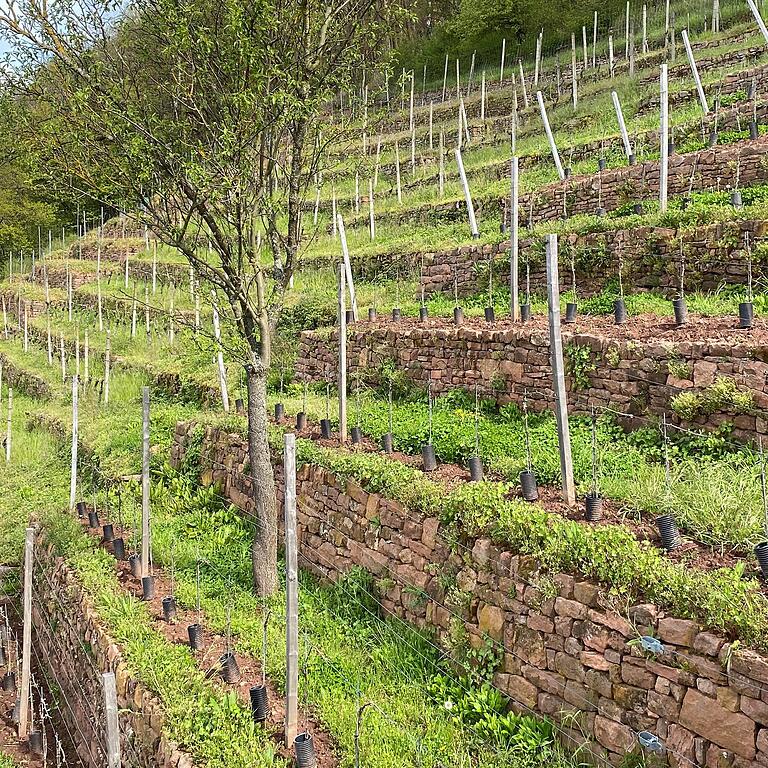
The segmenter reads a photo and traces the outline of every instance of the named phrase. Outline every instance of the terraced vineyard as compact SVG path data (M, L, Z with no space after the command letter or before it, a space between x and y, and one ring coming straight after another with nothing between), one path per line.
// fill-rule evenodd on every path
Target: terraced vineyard
M635 7L608 27L574 29L573 45L534 57L446 59L445 71L365 69L344 58L345 87L318 101L311 161L296 169L297 137L282 132L248 169L261 206L255 215L208 163L230 162L231 125L170 116L148 80L139 88L127 123L161 115L175 130L197 124L200 165L175 156L163 185L148 177L130 205L116 194L137 181L102 177L128 160L103 158L71 236L35 231L36 246L6 253L1 284L0 395L6 468L0 480L0 543L6 599L0 624L3 702L16 715L0 732L9 765L60 765L460 767L622 765L760 766L768 762L768 512L763 441L768 435L768 138L768 43L748 3L711 8L682 2L668 30L663 7ZM169 56L181 84L187 56L203 55L183 35L158 53L161 79ZM129 159L156 151L146 136L120 151ZM222 48L249 38L233 23L220 29ZM58 102L63 120L79 118L72 99ZM263 174L267 156L282 168L266 186ZM207 192L180 203L193 181ZM115 708L102 675L114 672ZM20 34L0 12L9 41Z

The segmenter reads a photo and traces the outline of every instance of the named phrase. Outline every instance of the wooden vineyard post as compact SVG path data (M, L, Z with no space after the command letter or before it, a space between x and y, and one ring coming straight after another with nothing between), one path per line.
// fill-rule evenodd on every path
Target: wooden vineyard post
M461 154L461 150L457 148L454 151L467 207L472 239L479 239L479 232L469 186Z
M375 240L375 220L374 197L374 188L373 179L369 179L369 235L372 242Z
M6 436L5 455L6 463L10 463L11 456L12 434L12 417L13 395L13 389L9 387L8 392L8 406L7 425Z
M285 525L286 595L286 687L285 743L289 750L297 737L298 714L298 573L296 531L296 458L295 437L294 433L285 433L284 438L284 473L285 495L284 507Z
M225 369L223 355L223 349L221 341L221 331L218 310L216 302L215 294L212 290L213 323L215 339L217 347L217 355L216 355L219 378L220 387L224 411L230 413L230 407Z
M617 93L614 89L611 93L614 107L616 114L618 123L628 162L631 166L634 162L634 157L625 122L619 98Z
M109 403L109 387L111 367L111 333L108 329L106 339L104 368L103 401L105 405Z
M529 108L529 102L526 84L523 66L521 58L518 60L519 68L520 80L521 84L524 104L525 108Z
M500 69L499 83L503 85L504 79L504 74L506 51L506 38L504 38L502 42Z
M668 97L668 73L667 64L663 63L660 70L660 165L659 196L660 210L663 214L667 209L668 185L669 128Z
M572 50L571 63L572 85L572 102L574 110L577 108L578 103L576 63L576 46L575 33L572 33L571 38L571 46Z
M339 336L339 360L338 381L339 403L339 439L342 444L346 443L347 431L347 355L346 290L346 265L340 262L338 271L339 275L338 296Z
M762 35L768 44L768 30L763 20L759 10L754 0L747 0L748 4Z
M70 490L69 507L71 512L75 510L76 496L79 429L78 396L78 375L72 377L72 431L71 454L71 467Z
M565 173L559 155L551 129L547 114L542 92L537 90L536 96L538 101L541 116L545 131L550 147L559 178L561 181L565 179Z
M593 31L592 50L592 68L595 69L596 67L596 48L598 28L598 13L596 10L594 13Z
M704 115L709 114L709 109L705 93L701 81L688 35L687 29L682 29L681 35L695 82L697 91Z
M83 352L84 372L83 371L84 378L84 382L86 385L89 381L89 333L87 328L84 333L84 348Z
M106 721L106 746L107 768L120 768L121 764L119 724L115 674L111 672L106 672L102 674L103 683Z
M517 156L513 156L511 160L511 186L510 209L510 304L512 318L514 322L520 321L519 288L519 267L518 263L519 257L519 160Z
M355 323L358 319L358 311L354 281L352 274L351 264L347 242L346 233L342 215L338 213L338 226L342 250L343 262L343 266L345 273L346 282L349 291L351 308Z
M558 262L558 249L557 234L548 234L546 242L547 282L548 286L548 310L550 337L550 355L553 374L553 387L555 399L555 412L557 425L562 479L563 499L571 508L576 502L568 416L560 316L560 300Z
M142 390L142 533L141 572L142 578L150 576L150 388L145 386Z
M23 627L21 681L20 689L18 735L20 740L26 739L28 730L31 672L32 616L32 587L35 528L27 527L25 535L24 576L23 591Z

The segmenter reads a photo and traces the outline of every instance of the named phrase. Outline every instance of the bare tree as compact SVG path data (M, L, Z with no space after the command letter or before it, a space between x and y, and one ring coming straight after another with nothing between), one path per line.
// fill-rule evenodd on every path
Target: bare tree
M330 144L338 142L349 126L328 109L341 92L353 92L363 70L375 74L379 44L402 11L400 4L362 0L135 0L127 4L109 0L0 0L0 29L12 46L4 67L5 80L25 108L18 134L28 142L53 185L77 186L117 209L131 208L164 242L182 252L199 276L227 298L239 337L240 359L247 371L250 470L254 487L255 523L253 570L256 592L269 595L276 587L277 511L274 479L267 437L266 380L272 352L272 336L302 244L302 209Z

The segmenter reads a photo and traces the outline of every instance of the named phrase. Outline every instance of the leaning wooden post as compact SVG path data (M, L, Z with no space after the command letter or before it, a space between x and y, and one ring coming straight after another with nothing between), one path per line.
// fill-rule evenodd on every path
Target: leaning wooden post
M285 736L286 746L290 749L296 739L298 722L298 576L296 528L296 458L295 437L294 433L285 433L284 438L284 497L286 581L286 695Z
M503 38L502 45L501 53L500 70L499 83L503 85L504 78L504 74L506 51L506 38Z
M768 44L768 30L763 20L759 10L754 0L747 0L748 4L762 35Z
M104 695L106 722L106 746L107 768L120 768L121 764L120 739L115 672L106 672L102 674Z
M342 444L346 443L347 431L347 341L346 304L346 274L345 263L340 263L339 268L338 304L339 324L339 359L338 382L339 404L339 439Z
M525 108L529 108L529 102L526 84L523 66L521 58L518 60L519 68L520 80L521 84L524 104Z
M356 298L356 293L347 243L345 228L342 215L338 213L338 225L341 245L342 247L343 265L345 273L345 281L348 287L353 318L355 322L358 320L358 310Z
M479 239L479 232L473 204L460 149L456 148L454 151L458 167L460 177L465 196L465 200L468 212L471 234L473 239Z
M13 388L8 388L8 408L5 453L6 463L9 463L11 458L12 430Z
M668 66L664 62L661 66L660 75L660 169L659 192L660 210L663 214L667 209L668 185L669 127L668 98Z
M30 695L31 672L32 616L32 583L33 573L35 528L27 527L25 537L24 576L23 593L23 626L21 682L20 689L18 735L20 740L26 739L28 730Z
M705 93L701 81L693 53L689 38L687 29L682 29L681 35L686 51L687 55L694 79L702 109L705 115L709 114L709 109Z
M565 173L559 155L551 129L547 114L542 92L538 90L536 94L545 131L551 150L553 158L559 177L561 181L565 179Z
M150 389L146 385L142 390L142 537L141 570L142 579L150 575Z
M611 93L614 107L622 138L628 162L631 166L634 162L634 157L619 98L617 93L614 89Z
M517 155L511 158L511 182L510 215L510 304L512 319L516 322L520 320L519 292L519 267L518 263L519 253L519 163Z
M212 291L213 320L215 340L217 347L217 363L220 386L224 410L226 413L230 413L230 407L225 369L223 355L223 349L221 341L221 330L218 310L216 302L215 292Z
M550 355L553 374L553 387L555 399L555 410L557 426L564 501L571 507L575 505L576 500L570 438L561 331L558 261L558 247L557 234L548 234L546 241L546 250L548 297L548 310L550 337Z
M71 512L74 511L76 502L77 478L78 449L79 433L78 391L78 375L72 377L72 429L71 452L71 469L70 490L69 507Z

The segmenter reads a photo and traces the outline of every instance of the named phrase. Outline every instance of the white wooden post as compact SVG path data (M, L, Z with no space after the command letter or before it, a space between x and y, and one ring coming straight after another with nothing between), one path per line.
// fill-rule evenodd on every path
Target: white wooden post
M576 501L568 417L567 397L565 385L562 339L561 334L557 235L549 234L546 240L549 327L550 333L550 355L553 374L553 387L555 399L555 412L557 424L562 479L563 499L570 507L574 506Z
M461 181L464 192L472 237L474 239L479 239L479 232L473 204L466 174L462 158L460 149L456 148L454 151Z
M102 673L104 693L106 722L106 746L107 768L120 768L121 764L120 738L115 674L111 671Z
M28 321L28 303L26 300L24 303L24 318L23 341L23 346L25 353L29 353L29 344Z
M434 149L433 134L433 123L434 125L433 116L434 103L431 99L429 106L429 149L432 150Z
M506 38L504 38L502 42L501 58L500 67L500 75L499 80L500 84L503 84L504 80L505 56L506 56Z
M101 285L101 281L100 276L97 276L97 305L98 321L99 331L103 333L103 306Z
M449 60L448 54L446 54L445 58L444 75L442 91L442 95L441 102L443 103L445 102L447 86L447 79Z
M596 10L594 13L593 35L592 48L592 69L596 68L596 47L598 28L598 13Z
M707 115L709 113L709 109L706 97L699 74L692 49L688 35L687 29L682 29L681 35L695 82L699 99L704 114Z
M86 329L84 332L84 382L86 385L89 381L89 331Z
M667 209L668 185L669 118L668 109L668 66L664 62L661 66L660 75L660 170L659 193L660 210L663 214Z
M577 85L576 60L576 46L575 35L573 32L571 36L572 50L571 64L572 72L572 100L574 111L577 107L578 102Z
M287 432L284 436L284 496L286 580L286 695L285 736L286 745L290 750L297 735L298 719L298 678L299 674L298 633L298 559L296 535L296 468L295 435Z
M63 332L61 332L59 341L60 343L60 359L61 367L62 383L66 382L66 357L64 339Z
M20 740L26 740L28 732L31 673L32 615L32 589L35 528L27 527L25 534L24 576L23 593L23 631L21 669L20 703L18 733Z
M395 155L396 177L396 185L397 199L399 204L402 204L402 196L401 177L400 162L399 143L396 139L395 144Z
M649 49L648 45L647 32L647 4L644 3L642 13L642 53L647 53Z
M72 377L72 429L71 452L70 504L69 502L70 511L74 511L76 500L77 480L78 444L79 438L78 387L78 375Z
M105 349L104 374L103 393L103 400L104 404L109 404L109 389L111 370L111 331L107 330Z
M338 293L339 337L339 358L338 381L339 405L339 439L341 444L346 443L347 431L347 341L346 336L347 332L346 313L346 264L340 263L338 271L339 276Z
M559 177L561 181L565 179L565 174L550 126L542 93L540 90L536 94L545 131L551 150L553 158Z
M156 238L153 242L152 273L152 290L153 296L156 292L157 288L157 242Z
M369 234L371 242L375 240L375 222L374 199L374 189L373 180L369 178Z
M541 54L542 38L541 34L538 34L536 42L535 56L534 75L534 79L533 81L534 87L537 87L539 82L539 75Z
M520 320L519 292L519 267L518 263L519 255L519 161L517 156L513 156L511 160L511 186L510 209L510 281L511 309L512 319L516 322Z
M616 114L618 123L628 162L632 163L632 149L627 130L619 98L617 93L614 89L611 93L614 107Z
M481 122L484 123L485 122L486 102L486 75L483 69L481 77Z
M630 41L630 4L629 0L627 0L626 4L625 19L625 59L629 61Z
M747 0L748 4L762 35L768 44L768 31L758 8L754 0Z
M13 389L9 387L8 392L8 409L5 453L6 463L9 463L11 458L12 434L12 422L13 400Z
M522 87L523 99L525 108L529 108L529 102L526 84L522 61L520 58L518 61L521 86Z
M142 578L150 575L150 389L146 385L142 390L142 533L141 572Z
M356 299L356 294L349 253L347 245L346 233L342 215L338 213L338 225L342 249L343 263L346 281L350 297L350 302L354 320L358 321L358 311Z
M584 71L586 72L588 65L588 55L587 34L586 27L584 24L582 27L582 34L583 56L583 63Z
M221 341L221 335L220 322L215 293L216 292L212 291L213 322L214 328L214 332L217 348L217 363L220 387L222 398L224 411L229 414L230 408L226 376L226 370L223 357L223 349Z
M439 198L441 201L444 197L445 171L445 138L442 130L439 135L439 155L438 159L439 171L439 177L438 181L439 191Z
M609 72L610 78L614 78L614 57L613 38L612 34L608 34L608 48L609 68Z

